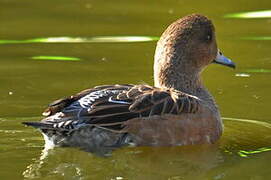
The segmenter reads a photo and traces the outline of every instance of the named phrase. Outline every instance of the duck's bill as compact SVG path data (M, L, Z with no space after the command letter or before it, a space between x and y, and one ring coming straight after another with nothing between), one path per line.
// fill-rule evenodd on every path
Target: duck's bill
M235 63L226 57L218 50L217 56L215 60L214 59L213 63L224 65L229 67L234 68L236 67Z

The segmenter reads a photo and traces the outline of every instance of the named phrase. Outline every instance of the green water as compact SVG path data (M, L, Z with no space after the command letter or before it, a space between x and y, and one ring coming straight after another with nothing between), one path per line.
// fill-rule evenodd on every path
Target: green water
M72 0L45 1L29 0L0 0L0 40L13 40L11 41L0 41L0 173L0 179L106 179L110 180L135 179L171 180L196 179L231 180L235 179L254 180L270 179L271 175L270 161L271 157L270 149L271 145L270 92L271 63L270 48L270 35L271 18L267 17L244 19L240 16L224 16L233 13L266 10L271 8L270 0L253 1L241 0L213 1L169 0L132 0L128 1L120 0L116 1ZM21 121L39 121L41 113L48 103L55 99L73 94L83 89L102 84L127 83L145 83L152 84L153 79L152 74L153 56L157 38L170 23L180 17L195 12L205 14L214 21L216 26L218 42L220 48L224 54L236 62L238 68L234 70L216 65L212 65L205 70L203 77L206 85L214 96L220 108L225 124L225 133L216 145L184 147L158 148L144 147L119 149L110 156L105 158L75 149L69 148L57 148L43 153L43 140L39 132L21 125ZM44 38L70 37L62 42L44 42ZM136 41L130 37L145 37L149 40ZM38 42L24 41L39 38Z

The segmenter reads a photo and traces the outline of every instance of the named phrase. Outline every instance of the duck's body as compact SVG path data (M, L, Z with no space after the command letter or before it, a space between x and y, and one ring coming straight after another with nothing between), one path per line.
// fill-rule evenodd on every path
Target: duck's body
M47 117L40 122L25 122L26 125L33 126L41 130L46 140L46 144L52 146L69 146L80 147L89 150L98 149L101 147L117 147L125 145L140 145L163 146L200 144L207 143L213 143L221 136L222 130L222 123L218 109L212 97L202 83L199 76L204 67L211 63L214 60L218 63L230 66L234 66L233 62L226 60L217 50L213 25L206 17L199 15L192 15L181 19L172 24L165 32L158 43L156 51L154 69L155 83L155 87L144 85L112 85L100 86L80 92L74 96L58 100L51 104L43 114Z

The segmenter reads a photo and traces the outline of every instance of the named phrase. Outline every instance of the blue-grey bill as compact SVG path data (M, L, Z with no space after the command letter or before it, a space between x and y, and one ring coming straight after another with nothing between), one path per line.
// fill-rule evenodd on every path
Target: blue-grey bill
M236 67L235 63L233 61L226 57L218 50L217 56L213 62L214 63L224 65L229 67L234 68Z

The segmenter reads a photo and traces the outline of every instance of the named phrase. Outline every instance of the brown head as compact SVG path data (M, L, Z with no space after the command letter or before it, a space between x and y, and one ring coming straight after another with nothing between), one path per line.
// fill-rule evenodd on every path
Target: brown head
M186 81L185 78L190 79L191 82L185 82L187 87L189 84L196 84L200 83L199 73L212 62L219 61L218 63L233 67L235 65L230 61L225 62L227 59L222 55L220 53L217 47L215 31L214 25L212 23L207 17L197 14L191 14L193 15L186 16L176 21L170 25L162 35L157 45L155 56L154 72L155 80L155 86L162 87L172 87L180 90L184 90L187 88L182 88L182 81Z

